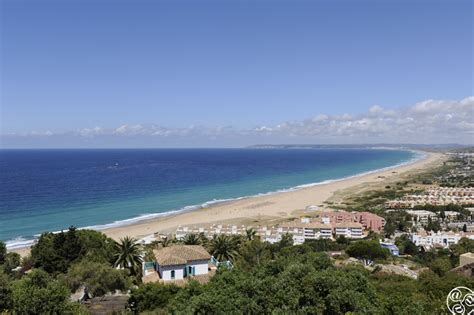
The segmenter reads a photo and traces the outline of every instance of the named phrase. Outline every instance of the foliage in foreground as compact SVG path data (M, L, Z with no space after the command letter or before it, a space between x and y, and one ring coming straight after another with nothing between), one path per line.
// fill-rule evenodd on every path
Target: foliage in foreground
M34 267L41 268L51 274L66 273L68 269L71 265L84 259L105 263L112 263L114 260L114 248L115 244L113 240L107 237L102 233L90 230L77 230L71 226L68 231L57 233L43 233L36 244L32 247L31 252Z
M138 244L136 239L128 237L124 237L119 242L115 242L115 249L114 260L115 258L114 266L126 269L128 269L132 275L140 275L143 260L141 256L142 250L141 246Z
M88 294L94 297L97 296L102 296L109 292L115 292L116 290L125 291L130 287L130 282L128 278L128 273L124 270L120 270L100 263L83 261L72 266L71 267L66 275L64 280L71 292L75 292L82 287L83 287Z
M416 280L401 276L383 274L376 270L371 273L360 265L336 266L335 261L323 252L344 250L348 255L361 259L388 262L397 260L380 247L376 235L371 235L364 240L349 240L341 237L334 241L324 239L307 241L302 245L293 246L291 235L284 235L280 242L273 244L263 242L250 231L245 237L232 236L203 240L201 236L187 238L192 243L198 241L215 255L232 261L234 269L220 269L208 284L203 285L192 281L184 287L159 284L140 284L133 272L138 261L131 262L140 251L133 239L116 243L99 232L71 229L67 232L56 234L44 234L31 257L23 258L21 262L22 270L13 270L18 263L18 257L0 249L3 261L0 265L0 313L5 310L18 314L82 314L88 311L76 303L69 302L70 294L83 287L92 296L99 297L117 290L126 291L134 284L139 284L132 291L128 304L132 313L159 314L227 313L324 314L445 314L444 302L447 294L453 287L461 285L474 288L474 280L454 275L448 271L458 264L460 254L474 250L474 241L465 239L448 249L424 251L417 247L405 236L396 238L402 252L412 256L405 259L416 265L430 267ZM114 266L120 256L122 263L123 269L117 270ZM29 275L23 273L29 266L37 266ZM63 256L60 254L75 248L78 252Z
M72 226L68 231L57 233L44 233L33 247L30 255L21 259L17 253L6 253L5 244L0 241L0 313L9 311L13 314L87 314L86 310L79 304L70 301L70 297L76 290L84 288L91 297L99 297L111 292L128 290L132 282L137 282L137 278L129 273L129 269L117 270L114 266L115 258L118 254L116 243L102 233L90 230L77 230ZM24 273L31 269L30 273Z
M76 314L84 312L82 308L79 304L69 302L70 293L65 284L58 280L54 279L43 270L37 269L32 272L20 280L13 283L11 287L11 301L8 302L12 311L16 314Z
M371 273L359 265L336 267L331 259L320 251L341 246L336 243L324 240L311 242L296 246L277 244L269 245L256 239L242 244L234 269L220 269L208 284L202 285L196 282L190 282L186 287L179 287L154 283L142 286L132 291L130 301L130 308L136 312L151 312L157 314L221 314L225 313L236 314L246 313L255 314L345 314L349 313L358 314L443 314L445 298L449 291L457 285L474 286L474 280L449 273L440 276L430 271L423 273L418 281L406 277L376 273ZM373 241L353 242L354 255L361 255L372 259L385 258L387 253L378 249Z

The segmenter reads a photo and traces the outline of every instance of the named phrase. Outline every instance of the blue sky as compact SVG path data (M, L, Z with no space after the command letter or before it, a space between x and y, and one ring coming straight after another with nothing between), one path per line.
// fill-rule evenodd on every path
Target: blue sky
M210 146L217 137L219 145L232 145L227 137L229 128L239 144L251 144L258 141L352 142L412 140L422 142L441 141L437 134L413 139L410 135L387 134L377 138L379 130L366 133L353 130L350 138L337 138L339 128L330 135L293 129L282 134L282 124L303 124L318 117L327 117L339 124L347 120L349 114L354 122L369 116L374 105L402 117L412 108L425 101L448 102L452 105L434 106L435 114L443 110L442 117L455 116L454 137L441 140L454 141L461 125L466 132L457 142L472 142L473 74L473 9L471 1L91 1L46 1L2 0L1 101L2 146L63 146L66 141L71 146L106 146L114 144L108 137L133 136L138 139L127 138L126 146L159 146L163 142L149 136L168 137L166 144L187 145L178 131L198 128L202 136L196 143ZM254 130L264 131L265 136L255 135ZM148 131L133 133L133 127Z

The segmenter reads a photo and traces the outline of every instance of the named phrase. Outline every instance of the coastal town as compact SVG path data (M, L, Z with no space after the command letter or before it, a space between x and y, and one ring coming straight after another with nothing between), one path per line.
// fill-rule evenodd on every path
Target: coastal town
M58 234L46 233L41 236L25 257L13 252L1 252L0 268L9 277L48 277L55 273L63 274L67 286L71 292L66 299L81 309L75 313L107 314L111 312L134 313L155 309L182 310L183 304L178 297L156 301L148 295L155 290L170 297L196 285L202 290L216 290L218 286L213 279L225 277L250 277L251 272L260 272L275 264L300 264L305 261L312 261L313 272L323 272L313 268L320 264L338 270L358 270L359 275L376 284L374 276L381 277L389 283L398 277L404 281L417 281L431 277L440 281L472 282L474 265L474 221L473 186L463 186L472 177L471 156L450 154L435 165L427 168L420 174L416 173L405 179L404 185L382 184L381 192L386 191L390 185L400 190L390 198L373 200L365 197L356 199L363 203L363 211L354 209L349 200L345 206L333 203L317 205L307 204L300 209L272 219L262 219L256 215L253 223L213 221L207 224L182 224L135 238L126 236L114 241L100 232L71 228ZM399 180L400 174L386 170L383 180L391 176ZM267 202L252 203L252 210L272 204ZM23 302L28 305L28 298L13 290ZM358 193L371 196L371 187ZM354 283L351 290L366 290ZM437 284L429 280L426 289ZM103 265L100 261L109 261L111 265ZM449 178L450 186L443 186ZM212 304L206 304L206 308L213 308ZM66 252L75 254L65 257Z
M400 1L349 0L224 0L137 0L0 0L0 315L462 315L474 315L474 93L473 43L474 0Z
M143 244L166 244L179 243L193 246L210 242L218 237L229 238L246 238L250 233L261 241L270 244L280 243L287 236L291 237L293 246L317 240L339 241L369 239L374 237L379 240L380 247L388 250L391 255L410 259L410 254L397 246L406 247L407 240L422 252L427 252L448 249L466 240L474 243L474 187L447 187L430 185L425 191L415 194L406 194L400 198L385 201L383 213L390 216L395 215L407 222L408 229L390 231L384 217L368 211L347 211L339 209L329 209L308 205L306 215L271 225L241 225L216 223L209 225L180 226L172 233L157 233L141 240ZM202 268L197 269L202 271L197 274L191 272L180 273L176 270L179 276L168 276L159 271L163 263L155 262L144 262L144 281L173 281L196 275L209 274ZM459 154L454 157L463 161L450 169L439 180L451 178L453 173L457 173L457 179L463 181L472 176L471 155ZM467 273L471 275L474 261L469 258L474 254L468 253L463 255L463 262L460 266L464 273L468 271L467 265L471 266L471 271ZM398 264L391 264L390 271L401 274L408 274L404 267L400 268ZM220 261L211 256L208 271L215 270ZM417 278L419 273L415 269L408 272L409 276ZM175 255L180 256L181 248L176 248ZM456 172L462 164L463 173ZM231 266L231 261L227 260L222 263ZM418 208L426 208L432 211L424 210ZM397 221L390 224L401 224Z

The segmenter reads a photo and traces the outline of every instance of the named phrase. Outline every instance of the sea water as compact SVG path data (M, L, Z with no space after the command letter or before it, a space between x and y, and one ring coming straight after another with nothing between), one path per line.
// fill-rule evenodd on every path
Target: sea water
M291 189L302 185L315 184L356 175L409 162L419 157L416 152L401 150L371 149L324 149L149 149L25 150L0 150L0 240L6 241L10 248L27 245L40 233L65 229L70 226L100 228L129 224L136 221L182 211L189 211L221 201Z

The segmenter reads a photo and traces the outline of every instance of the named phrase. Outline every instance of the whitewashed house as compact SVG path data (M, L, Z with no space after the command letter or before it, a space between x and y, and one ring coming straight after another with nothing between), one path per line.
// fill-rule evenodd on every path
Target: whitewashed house
M209 262L211 255L200 245L177 245L161 248L153 251L157 261L153 263L153 272L157 272L160 280L166 281L173 280L181 280L190 277L203 275L207 275L209 271ZM149 274L151 269L147 269L144 274ZM149 261L147 264L150 265Z

